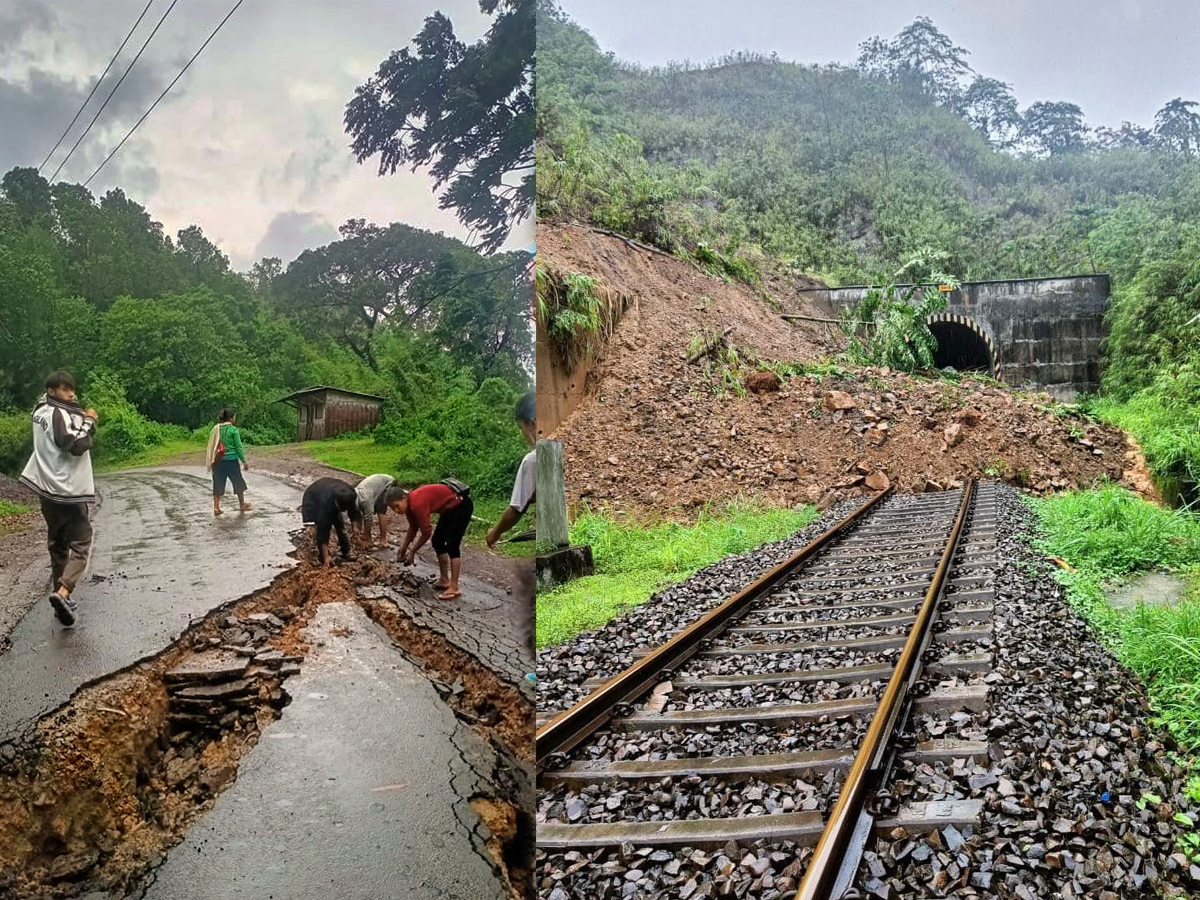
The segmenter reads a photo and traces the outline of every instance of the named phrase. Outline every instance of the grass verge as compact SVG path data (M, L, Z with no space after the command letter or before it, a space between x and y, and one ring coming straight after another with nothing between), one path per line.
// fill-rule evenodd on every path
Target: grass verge
M28 526L23 517L28 512L32 510L34 506L22 504L0 499L0 536L26 530Z
M705 509L694 526L669 522L645 525L620 523L602 513L584 512L571 527L571 543L591 545L597 573L538 594L536 635L538 648L563 642L584 631L599 627L621 613L643 602L667 584L685 579L697 570L728 556L789 536L818 517L815 508L773 509L755 503L735 501L713 509Z
M1093 399L1086 406L1088 412L1101 420L1130 432L1141 447L1154 479L1164 496L1190 504L1197 500L1197 487L1200 483L1200 409L1179 400L1173 400L1148 389L1121 403L1103 398Z
M1200 750L1200 519L1186 512L1161 508L1120 487L1112 486L1030 500L1041 526L1040 548L1067 561L1075 570L1058 573L1073 607L1096 628L1111 651L1146 683L1157 716L1191 755ZM1133 609L1117 609L1108 602L1108 591L1133 575L1151 571L1166 571L1182 575L1188 583L1185 597L1174 606L1139 606ZM1200 800L1200 779L1193 779L1188 791Z
M143 451L132 456L120 459L101 459L94 461L94 471L103 472L131 468L147 467L161 465L174 456L191 451L200 451L202 455L206 445L193 438L171 439L150 447Z

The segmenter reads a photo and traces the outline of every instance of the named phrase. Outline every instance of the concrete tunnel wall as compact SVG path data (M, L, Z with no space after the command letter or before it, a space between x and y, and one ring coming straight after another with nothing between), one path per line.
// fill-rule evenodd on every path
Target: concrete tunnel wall
M1099 388L1101 369L1101 345L1108 335L1104 319L1110 292L1109 275L1102 274L1079 276L968 282L949 294L947 308L930 320L961 323L984 338L993 353L993 375L1015 386L1037 388L1065 401ZM825 300L835 309L859 302L870 288L864 286L812 289L801 292L819 302Z

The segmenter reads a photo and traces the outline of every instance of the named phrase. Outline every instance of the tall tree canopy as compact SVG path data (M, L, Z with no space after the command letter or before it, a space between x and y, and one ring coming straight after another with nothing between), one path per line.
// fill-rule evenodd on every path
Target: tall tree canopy
M456 37L452 22L440 12L428 17L412 45L392 53L369 81L357 88L345 111L345 126L358 162L379 154L379 175L394 174L398 168L430 166L440 193L439 207L455 210L459 219L479 236L479 245L488 253L502 246L514 224L531 213L534 196L534 0L479 0L482 12L496 17L484 38L469 46Z
M309 383L329 383L389 395L414 356L438 357L471 392L489 376L501 376L514 390L527 384L533 351L528 305L528 253L484 256L458 240L397 223L382 226L351 219L341 228L342 240L306 251L286 269L279 258L262 259L247 276L231 271L227 256L195 225L181 229L172 241L145 208L115 188L98 199L80 185L60 182L52 186L31 169L16 169L0 178L0 418L9 406L28 407L49 370L68 367L84 388L125 407L112 421L135 422L137 414L192 429L210 420L220 405L237 406L241 422L259 439L287 437L291 413L273 400ZM403 362L387 357L402 345L391 338L403 331Z
M1036 151L1051 155L1056 155L1084 150L1088 133L1081 108L1074 103L1040 101L1032 104L1022 115L1021 137Z
M921 16L890 40L873 37L860 44L859 68L867 74L891 81L914 93L922 94L939 103L949 105L955 103L961 95L961 79L972 72L966 61L968 51L954 44L952 40L938 29L928 17Z

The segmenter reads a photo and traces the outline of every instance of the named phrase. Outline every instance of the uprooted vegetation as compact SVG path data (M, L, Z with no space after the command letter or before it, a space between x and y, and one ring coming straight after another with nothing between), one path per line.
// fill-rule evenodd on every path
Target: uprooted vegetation
M498 750L490 791L467 798L488 828L486 841L496 873L515 899L527 896L533 827L521 793L527 789L533 710L518 690L442 638L414 630L404 615L381 601L358 601L359 584L389 580L396 591L418 591L413 577L367 558L330 572L304 564L281 575L267 588L206 615L160 654L80 689L67 703L0 747L0 896L22 899L72 897L91 891L124 891L135 888L236 778L240 762L289 702L285 683L309 651L303 630L323 603L358 602L404 651L435 678L462 674L461 686L448 701L455 714Z

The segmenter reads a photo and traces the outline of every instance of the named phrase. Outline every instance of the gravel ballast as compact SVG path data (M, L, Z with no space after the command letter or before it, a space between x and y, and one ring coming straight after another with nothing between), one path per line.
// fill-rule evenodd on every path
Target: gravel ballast
M991 639L944 648L946 653L991 652L995 661L989 673L927 679L932 689L986 683L989 703L983 712L943 712L914 715L903 738L907 747L932 739L987 741L988 760L901 758L892 771L881 809L883 815L917 800L982 799L985 811L978 827L947 828L929 835L888 832L871 842L854 886L861 897L898 898L960 897L1095 898L1187 897L1200 892L1200 870L1179 851L1176 814L1196 815L1196 807L1183 794L1186 778L1168 735L1153 725L1143 686L1101 646L1086 624L1071 612L1050 564L1028 545L1034 518L1014 488L995 484L996 521L995 609ZM789 842L757 843L704 850L625 846L595 851L537 852L537 895L545 900L629 897L744 897L789 900L811 852ZM792 538L713 565L599 630L539 654L539 714L556 711L583 696L585 679L613 674L634 660L633 651L660 642L816 536L861 501L842 504ZM590 787L579 793L558 785L539 796L539 821L602 822L628 818L656 821L708 815L752 815L784 808L826 810L841 774L769 783L755 780L734 784L698 778ZM576 757L606 760L777 752L828 744L818 722L772 729L728 726L702 731L605 732ZM774 687L773 702L811 702L819 697L873 694L879 685L812 687ZM669 708L748 705L743 688L672 696ZM859 741L866 718L830 730L843 742ZM692 662L696 672L715 670L711 659ZM752 672L769 663L746 658ZM1157 795L1162 803L1138 803L1146 795ZM820 631L795 639L820 641Z

